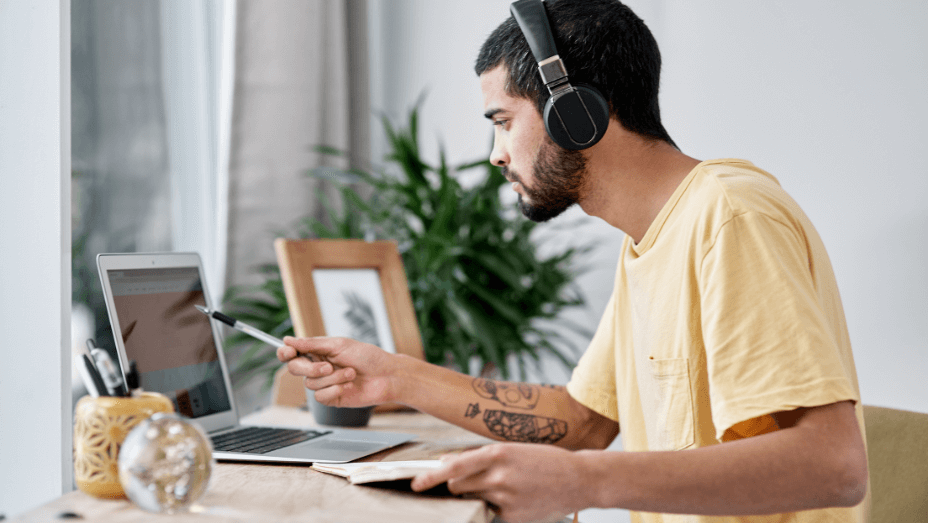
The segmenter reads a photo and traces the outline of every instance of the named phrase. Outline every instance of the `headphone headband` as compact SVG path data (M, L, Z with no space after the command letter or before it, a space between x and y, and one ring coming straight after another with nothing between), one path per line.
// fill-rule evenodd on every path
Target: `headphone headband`
M520 27L537 62L540 63L558 54L543 2L536 0L518 0L510 5L510 12Z
M510 12L522 31L538 65L540 74L550 94L543 113L546 130L553 141L565 149L578 150L590 147L599 141L605 133L609 118L608 104L599 92L591 86L579 85L575 87L570 84L566 68L558 54L544 3L540 0L518 0L510 5Z

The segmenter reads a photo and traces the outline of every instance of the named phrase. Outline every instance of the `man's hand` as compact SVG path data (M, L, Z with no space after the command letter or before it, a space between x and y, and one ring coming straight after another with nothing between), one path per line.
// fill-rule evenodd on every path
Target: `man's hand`
M277 349L278 360L288 364L289 373L304 377L305 387L315 391L315 399L323 404L339 407L361 407L396 401L396 392L393 378L398 368L396 362L397 356L386 352L378 347L346 338L330 338L326 337L306 338L285 337L284 341L286 345ZM319 361L312 361L303 355L314 355Z
M592 489L583 488L584 473L577 453L549 445L521 444L493 444L446 459L443 467L417 476L411 486L416 491L426 490L447 481L449 490L456 494L474 494L494 505L498 516L509 523L536 521L552 521L592 504L583 496Z

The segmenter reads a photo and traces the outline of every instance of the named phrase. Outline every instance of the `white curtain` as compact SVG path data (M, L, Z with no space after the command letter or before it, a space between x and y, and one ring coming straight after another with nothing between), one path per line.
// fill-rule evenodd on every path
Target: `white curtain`
M171 202L171 229L172 251L197 251L203 260L207 285L214 302L219 305L224 290L228 223L228 171L230 128L234 79L234 48L236 2L166 0L161 2L161 63L164 91L165 131L170 170Z
M306 176L308 170L332 159L314 153L313 145L324 144L350 151L363 164L368 163L370 106L368 91L366 0L240 0L237 5L235 96L233 113L229 187L229 234L226 284L249 286L262 283L264 276L255 270L260 265L277 263L272 241L277 237L292 234L296 220L308 215L319 216L321 209L317 202L317 190L332 194L330 186ZM245 414L267 403L269 397L261 388L261 380L253 380L248 387L236 387L236 405Z
M230 219L227 282L232 285L261 283L263 277L254 270L259 264L276 264L272 240L291 231L296 220L320 211L316 201L316 190L328 190L321 182L307 178L307 170L330 160L314 152L313 145L324 144L347 150L367 164L370 109L367 80L366 0L239 0L237 13L236 76L229 191Z
M88 337L113 351L114 340L105 311L94 256L103 252L196 251L203 257L208 288L217 302L224 288L228 218L228 167L234 56L235 2L231 0L164 0L152 2L125 2L121 0L71 0L72 183L73 302L72 346L79 351Z

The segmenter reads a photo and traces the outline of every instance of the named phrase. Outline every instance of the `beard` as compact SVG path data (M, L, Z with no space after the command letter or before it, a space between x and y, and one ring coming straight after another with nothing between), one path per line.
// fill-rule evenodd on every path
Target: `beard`
M545 222L561 214L569 208L580 201L580 194L587 180L587 161L580 151L571 151L556 146L546 135L532 166L534 183L531 189L522 183L520 175L506 167L502 167L502 173L507 179L520 183L526 196L518 195L518 206L525 217L535 222Z

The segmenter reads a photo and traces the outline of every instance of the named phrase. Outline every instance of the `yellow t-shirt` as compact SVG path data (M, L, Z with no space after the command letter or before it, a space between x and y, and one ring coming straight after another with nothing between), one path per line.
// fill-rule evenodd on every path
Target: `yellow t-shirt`
M678 450L705 446L777 430L770 413L854 399L859 423L864 427L856 373L842 306L831 265L822 242L807 217L772 176L747 161L726 159L702 162L685 178L636 246L627 236L623 242L614 291L593 340L578 364L567 387L571 396L595 411L620 423L623 445L626 451ZM867 522L868 502L853 508L805 511L787 515L736 518L632 513L635 522Z

